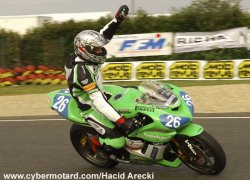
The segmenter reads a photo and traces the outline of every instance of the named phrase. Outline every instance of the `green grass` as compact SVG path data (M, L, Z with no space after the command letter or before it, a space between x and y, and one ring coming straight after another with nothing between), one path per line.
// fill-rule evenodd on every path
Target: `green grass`
M47 93L54 90L67 88L67 86L63 85L19 85L21 86L16 86L0 87L0 96L9 95L14 95L33 94ZM174 81L164 81L171 84L182 87L195 86L202 86L219 85L238 84L250 84L250 80L178 80ZM141 82L137 82L133 81L135 82L120 82L104 83L106 84L110 84L128 86L136 86Z

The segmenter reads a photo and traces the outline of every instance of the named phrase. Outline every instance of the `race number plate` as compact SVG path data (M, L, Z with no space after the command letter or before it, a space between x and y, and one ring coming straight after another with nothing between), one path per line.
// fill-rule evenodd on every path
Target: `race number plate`
M180 93L181 98L185 101L185 102L193 116L194 116L194 106L191 98L186 92L182 91Z
M169 114L164 114L159 117L160 119L160 121L162 124L170 129L176 129L184 125L190 121L190 118L186 117L177 116Z
M71 97L69 96L60 95L56 95L54 100L52 108L55 110L61 115L66 118L68 117L68 107L70 100Z

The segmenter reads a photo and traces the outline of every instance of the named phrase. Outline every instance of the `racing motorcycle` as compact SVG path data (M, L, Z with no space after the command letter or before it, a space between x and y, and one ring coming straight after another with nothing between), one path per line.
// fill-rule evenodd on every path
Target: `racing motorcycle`
M59 113L63 117L73 123L70 130L70 135L71 141L75 149L83 158L97 167L107 168L111 168L121 163L153 164L171 167L178 167L183 163L193 170L205 175L215 175L220 173L224 168L226 164L226 157L224 151L221 146L209 133L204 130L202 126L192 122L194 114L194 106L191 97L182 89L171 84L154 81L146 81L135 87L125 87L113 85L104 85L103 89L106 94L109 94L108 101L118 112L128 120L136 119L141 125L133 132L126 135L126 144L120 151L122 157L112 155L107 158L99 157L95 152L92 147L91 137L95 136L98 137L98 132L88 124L88 123L81 115L76 102L72 97L67 89L57 90L49 93L48 95L51 108Z

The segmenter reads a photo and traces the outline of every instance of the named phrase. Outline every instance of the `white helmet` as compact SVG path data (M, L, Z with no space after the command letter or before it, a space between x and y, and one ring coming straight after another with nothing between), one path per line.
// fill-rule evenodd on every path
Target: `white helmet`
M92 30L86 30L81 32L75 37L74 42L75 53L83 59L90 62L99 64L103 64L105 62L107 53L106 49L103 46L108 42L104 37L103 35L96 31Z

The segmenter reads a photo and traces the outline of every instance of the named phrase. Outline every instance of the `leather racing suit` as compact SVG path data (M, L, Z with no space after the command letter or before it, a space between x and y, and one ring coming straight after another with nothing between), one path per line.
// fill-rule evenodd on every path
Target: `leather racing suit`
M123 147L125 143L125 139L122 132L120 130L113 122L116 122L121 116L108 102L106 97L103 91L101 79L100 64L96 64L86 61L75 54L75 53L68 56L65 63L65 68L66 78L68 82L69 89L72 96L76 101L83 117L87 120L90 125L100 134L99 141L101 144L105 144L114 148L119 149ZM115 18L102 28L100 32L104 37L107 41L107 44L111 40L121 22Z

